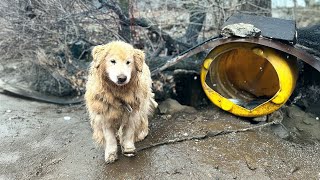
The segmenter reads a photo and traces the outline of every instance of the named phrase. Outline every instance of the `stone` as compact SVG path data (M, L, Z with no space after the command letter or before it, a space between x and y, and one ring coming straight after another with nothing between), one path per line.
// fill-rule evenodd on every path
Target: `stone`
M271 129L275 135L276 135L282 139L288 139L290 136L289 132L285 129L283 125L279 124L274 124L276 125L272 125L271 128Z
M312 120L314 119L306 118L302 120L303 123L307 125L313 125L314 123Z
M250 24L241 23L237 23L235 24L231 24L224 27L223 28L221 32L221 36L222 35L226 37L236 36L239 37L257 37L261 35L261 30L255 27L254 25Z
M160 103L158 107L160 114L173 114L179 112L193 113L196 112L196 109L192 107L184 105L182 105L177 101L173 99L169 98L164 101Z
M272 113L268 115L268 122L274 122L272 121L280 123L284 118L283 114L281 110L276 110L278 111L275 111Z
M260 117L256 117L252 119L253 121L258 122L263 122L267 121L267 116L258 116Z
M250 170L256 170L257 169L257 165L255 160L254 160L250 157L246 155L245 154L245 159L247 166Z

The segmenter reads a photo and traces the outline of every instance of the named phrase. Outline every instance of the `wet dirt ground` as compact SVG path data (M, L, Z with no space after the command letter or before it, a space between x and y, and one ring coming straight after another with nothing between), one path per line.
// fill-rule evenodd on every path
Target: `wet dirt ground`
M27 100L0 94L0 179L6 180L15 179L157 179L288 179L320 179L320 149L319 140L306 143L299 143L282 139L277 136L268 127L260 130L227 134L201 140L193 140L154 147L138 152L136 157L130 158L120 155L118 160L112 164L104 164L103 149L96 147L91 138L91 131L84 105L66 106L60 106ZM214 107L208 107L192 113L182 112L171 115L155 115L150 121L150 135L143 141L136 144L137 148L147 146L153 143L168 141L176 138L200 135L211 130L237 129L256 125L251 123L247 120L230 115ZM319 120L311 123L311 125L319 128ZM291 111L291 118L297 118L296 111ZM303 125L311 126L309 122Z

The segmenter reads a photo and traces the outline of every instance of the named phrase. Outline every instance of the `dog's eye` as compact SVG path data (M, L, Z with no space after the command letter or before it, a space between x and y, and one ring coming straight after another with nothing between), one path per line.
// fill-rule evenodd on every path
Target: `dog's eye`
M114 64L117 62L115 60L111 60L111 63Z
M126 64L128 65L132 62L129 61L127 61Z

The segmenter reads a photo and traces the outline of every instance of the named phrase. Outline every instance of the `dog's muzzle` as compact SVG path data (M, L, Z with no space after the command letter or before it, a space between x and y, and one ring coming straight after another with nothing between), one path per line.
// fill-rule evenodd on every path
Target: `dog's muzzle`
M117 77L117 82L118 84L122 84L126 82L127 78L128 77L122 74L118 76Z
M127 78L127 76L122 74L118 76L117 75L118 83L118 84L122 84L126 82Z

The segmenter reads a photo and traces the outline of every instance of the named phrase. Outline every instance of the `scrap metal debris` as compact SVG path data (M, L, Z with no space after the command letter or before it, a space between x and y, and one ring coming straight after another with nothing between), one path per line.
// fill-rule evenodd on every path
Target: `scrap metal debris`
M35 91L15 85L7 83L1 80L0 81L0 87L1 93L18 96L21 97L28 98L44 102L48 102L51 103L64 105L73 104L77 104L83 102L83 98L79 96L73 97L60 97L48 95Z

